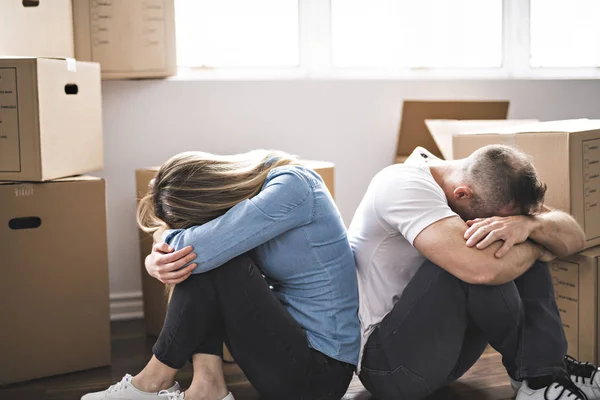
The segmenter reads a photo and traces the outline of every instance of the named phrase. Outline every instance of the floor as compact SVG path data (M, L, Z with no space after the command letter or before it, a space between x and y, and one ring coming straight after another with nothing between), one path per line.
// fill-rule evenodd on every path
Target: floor
M82 395L91 391L103 390L120 379L126 373L134 374L140 370L151 355L152 338L148 338L144 334L142 320L112 323L113 366L102 368L12 385L0 389L0 400L78 400ZM514 398L514 394L509 385L508 378L502 367L499 354L491 350L486 352L474 367L459 381L433 395L429 400L451 400L455 399L478 400L501 400ZM260 397L245 378L241 370L234 364L225 364L225 370L228 384L237 400L259 400ZM368 400L372 399L356 377L343 400ZM178 381L185 387L190 384L192 373L189 364L178 376Z

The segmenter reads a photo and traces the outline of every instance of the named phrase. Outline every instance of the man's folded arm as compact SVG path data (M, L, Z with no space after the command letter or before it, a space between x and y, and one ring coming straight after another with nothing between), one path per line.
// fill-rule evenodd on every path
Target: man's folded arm
M497 285L506 283L515 279L528 270L534 262L544 254L543 249L538 245L529 241L513 246L509 252L502 258L495 257L495 252L502 246L502 242L497 242L482 250L472 247L466 247L464 235L469 226L458 216L453 216L438 221L423 229L415 238L413 244L426 258L464 282L475 284Z

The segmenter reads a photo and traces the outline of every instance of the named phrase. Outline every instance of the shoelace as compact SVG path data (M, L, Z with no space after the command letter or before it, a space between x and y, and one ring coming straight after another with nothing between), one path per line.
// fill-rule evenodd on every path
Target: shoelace
M585 379L589 379L590 384L592 382L598 370L597 366L591 363L585 362L581 362L572 357L567 355L565 359L568 374L575 377L575 382L578 383L580 378L582 383L587 383Z
M565 375L566 376L558 376L555 382L547 387L544 393L544 398L547 400L553 400L548 397L549 391L552 387L559 389L562 387L562 390L559 395L556 399L562 399L563 393L567 399L580 400L588 400L588 399L584 392L572 382L569 376Z
M122 378L122 380L121 381L109 387L106 392L108 394L119 391L127 387L132 377L131 375L127 374Z
M158 394L159 397L164 397L165 399L172 400L182 400L184 399L183 394L184 393L178 390L174 392L169 392L166 390L161 390Z

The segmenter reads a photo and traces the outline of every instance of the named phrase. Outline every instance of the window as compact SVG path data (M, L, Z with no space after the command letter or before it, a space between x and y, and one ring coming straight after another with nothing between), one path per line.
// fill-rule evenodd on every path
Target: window
M176 27L178 62L179 66L208 67L286 67L297 66L299 62L298 0L176 0Z
M502 67L502 0L332 0L332 45L334 65L342 67L411 67L415 68Z
M178 62L185 73L225 78L248 77L268 78L272 77L363 78L430 77L549 77L568 78L575 77L600 78L600 16L600 0L175 0Z
M600 14L600 0L531 0L531 66L536 67L600 67Z

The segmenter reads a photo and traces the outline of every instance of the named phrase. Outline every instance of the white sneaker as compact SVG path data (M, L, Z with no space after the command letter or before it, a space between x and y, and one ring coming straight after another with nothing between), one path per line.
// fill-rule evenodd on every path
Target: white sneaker
M591 363L585 363L578 361L572 357L567 356L565 360L567 371L573 383L583 391L589 400L595 400L600 399L600 374L598 374L599 368Z
M184 400L185 398L184 392L181 392L178 390L175 392L162 391L157 394L161 397L161 398L169 400ZM231 392L226 396L226 397L221 400L235 400Z
M170 392L165 390L163 390L158 393L158 396L162 398L162 399L173 400L183 400L184 398L184 392L182 392L178 390L174 392Z
M512 389L516 392L518 392L518 391L522 385L523 382L522 381L518 381L509 376L509 378Z
M526 381L523 382L516 396L516 400L587 400L587 397L571 382L565 377L565 382L553 382L550 386L536 390L529 387Z
M120 381L116 384L111 386L105 391L87 394L82 397L81 400L108 400L112 399L117 400L141 400L164 399L164 395L162 396L158 393L151 393L140 391L131 384L132 376L128 374ZM166 390L161 391L160 393L170 393L179 392L180 388L178 383L175 382L174 386Z

